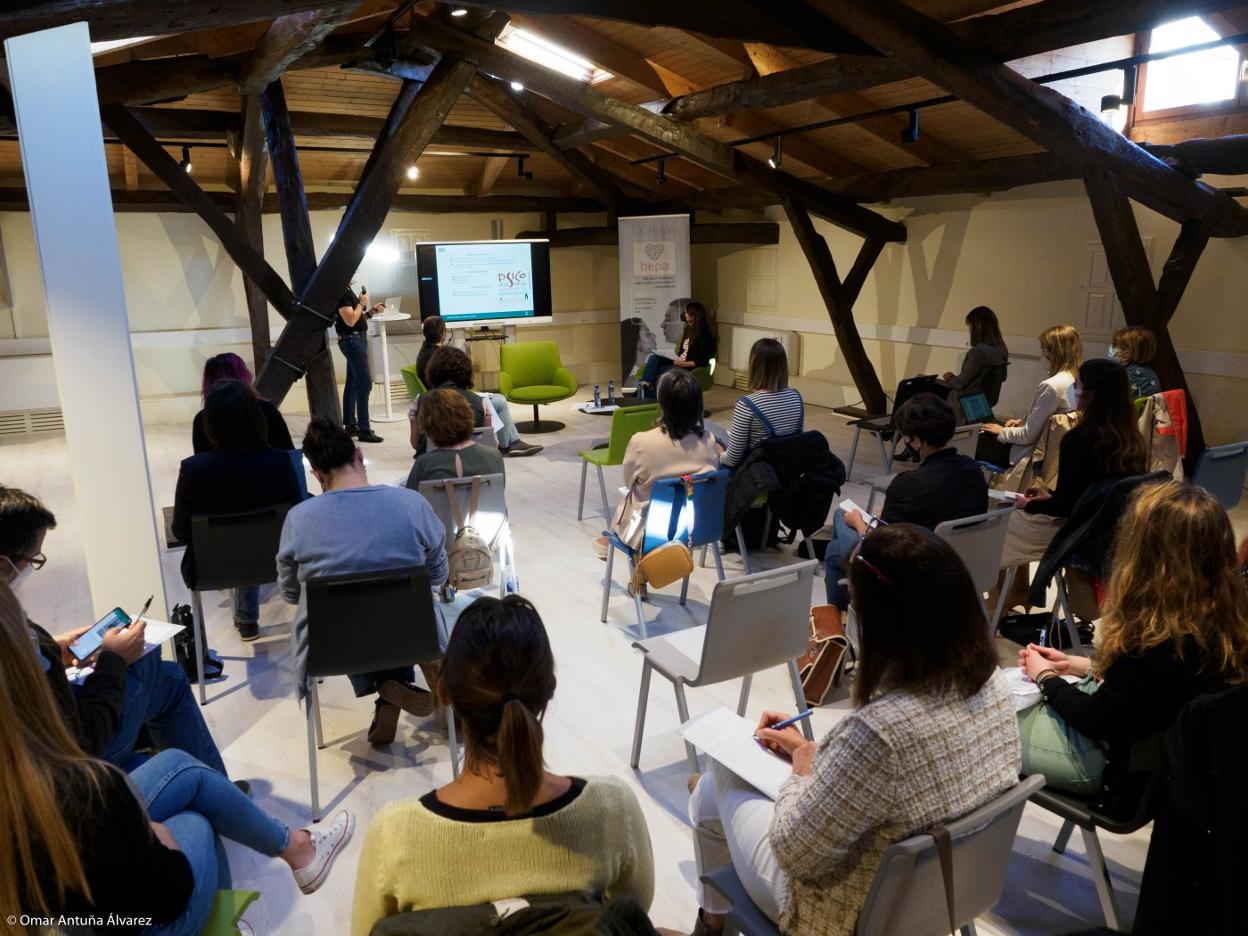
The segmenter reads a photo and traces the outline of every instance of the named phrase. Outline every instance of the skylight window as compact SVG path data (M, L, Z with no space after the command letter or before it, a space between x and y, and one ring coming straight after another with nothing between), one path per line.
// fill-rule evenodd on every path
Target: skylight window
M1237 94L1240 69L1240 54L1233 46L1218 48L1151 62L1148 66L1143 105L1144 111L1153 111L1233 100ZM1158 27L1152 31L1149 52L1165 51L1217 40L1221 36L1201 17L1193 16Z
M582 56L526 29L509 27L497 40L497 44L522 57L585 83L595 83L611 78L612 74L600 68Z
M123 39L93 42L90 43L91 52L93 56L147 42L156 37L150 36L140 36Z

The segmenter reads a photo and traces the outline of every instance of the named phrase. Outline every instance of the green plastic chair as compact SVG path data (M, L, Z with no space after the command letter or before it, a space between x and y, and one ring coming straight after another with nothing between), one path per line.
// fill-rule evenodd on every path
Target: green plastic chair
M704 394L713 387L713 376L716 369L717 360L712 357L706 367L693 368L692 374L697 381Z
M655 404L620 407L612 415L608 447L578 452L582 462L582 467L577 519L582 520L588 467L591 463L596 467L601 495L604 516L609 522L610 516L603 466L622 466L627 447L633 435L653 428L659 416L659 407Z
M554 342L523 342L502 345L500 349L499 390L509 402L533 406L534 418L532 422L517 423L517 429L527 434L534 434L562 430L566 425L553 421L541 422L538 406L569 398L577 391L578 382L575 376L561 364L558 348Z
M409 395L409 399L413 401L426 392L427 390L417 373L417 369L415 363L401 367L401 375Z
M240 930L238 924L244 912L250 904L260 897L260 892L252 890L218 890L208 918L200 936L239 936Z

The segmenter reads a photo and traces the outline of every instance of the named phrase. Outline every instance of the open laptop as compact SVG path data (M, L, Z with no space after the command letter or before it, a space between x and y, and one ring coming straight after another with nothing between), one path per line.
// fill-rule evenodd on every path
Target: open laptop
M964 396L960 396L958 401L963 413L964 423L970 423L997 422L985 393L976 393Z
M394 296L384 299L385 313L390 314L396 314L400 312L402 296Z

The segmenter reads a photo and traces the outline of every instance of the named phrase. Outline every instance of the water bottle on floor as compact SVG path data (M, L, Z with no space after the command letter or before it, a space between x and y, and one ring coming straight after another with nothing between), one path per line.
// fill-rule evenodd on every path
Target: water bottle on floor
M608 404L612 405L616 403L614 379L608 381Z
M600 385L596 384L593 389L594 405L596 409L601 407L602 403Z

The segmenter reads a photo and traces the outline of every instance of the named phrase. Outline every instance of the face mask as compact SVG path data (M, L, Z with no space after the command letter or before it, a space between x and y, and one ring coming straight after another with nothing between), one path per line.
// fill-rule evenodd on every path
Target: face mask
M28 565L19 571L14 563L8 556L2 557L9 568L7 574L7 584L15 593L34 571L33 565Z
M1117 361L1119 357L1117 348L1111 345L1108 350L1108 357L1109 359Z

